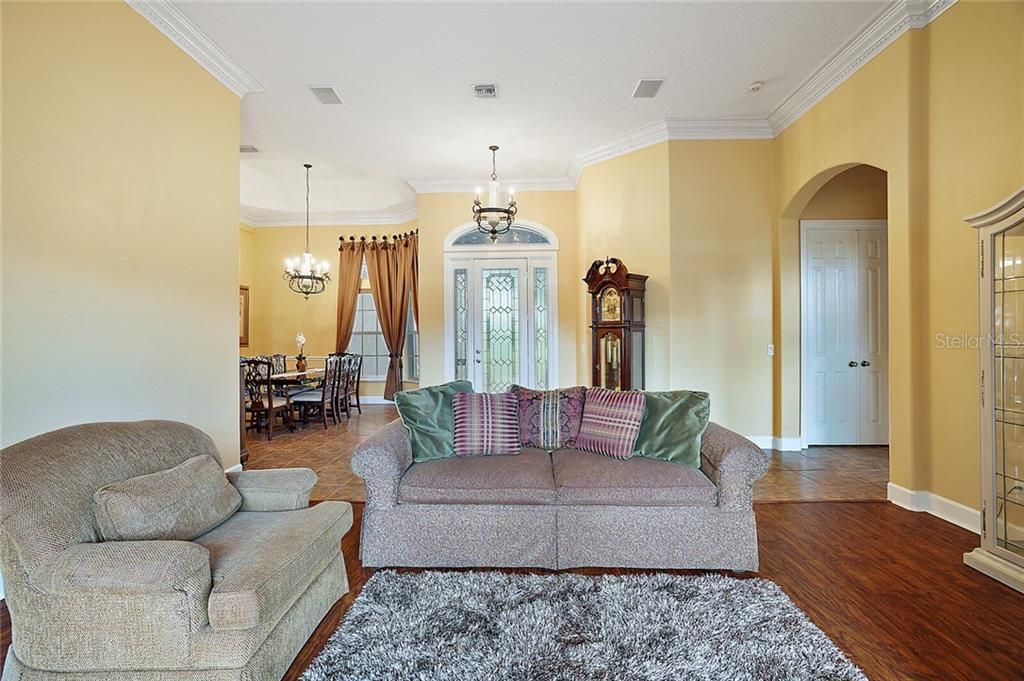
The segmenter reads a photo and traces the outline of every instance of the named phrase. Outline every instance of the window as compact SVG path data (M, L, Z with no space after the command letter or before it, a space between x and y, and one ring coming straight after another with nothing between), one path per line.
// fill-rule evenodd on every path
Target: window
M369 381L382 381L386 379L389 362L389 353L382 334L372 295L368 290L362 290L358 295L356 315L352 335L347 351L354 354L362 355L362 379Z
M415 316L413 312L413 306L410 298L407 323L407 333L404 351L403 368L403 379L409 381L418 381L420 374L420 359L418 330L415 323Z

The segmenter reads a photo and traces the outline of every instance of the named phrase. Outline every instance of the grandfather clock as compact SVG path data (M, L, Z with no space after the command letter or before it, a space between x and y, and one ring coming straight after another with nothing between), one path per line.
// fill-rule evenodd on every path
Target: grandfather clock
M630 390L643 389L645 385L645 292L647 276L630 273L620 259L610 258L594 261L584 279L592 299L592 358L593 362L592 385L613 390Z

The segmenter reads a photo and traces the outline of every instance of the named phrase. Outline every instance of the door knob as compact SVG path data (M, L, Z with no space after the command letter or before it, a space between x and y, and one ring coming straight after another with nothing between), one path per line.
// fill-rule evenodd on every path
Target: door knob
M870 366L870 362L866 360L865 360L861 362L861 366L863 367L867 367Z
M855 361L850 361L848 364L849 367L854 368L858 366L857 362Z

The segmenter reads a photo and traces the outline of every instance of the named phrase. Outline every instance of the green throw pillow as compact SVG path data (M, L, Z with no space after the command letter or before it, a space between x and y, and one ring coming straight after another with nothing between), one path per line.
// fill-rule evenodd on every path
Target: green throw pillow
M635 455L667 461L696 468L700 467L700 454L701 438L709 422L710 399L706 392L684 391L646 392L645 410L634 450Z
M450 383L396 393L395 402L403 423L410 432L413 457L414 462L450 457L454 456L454 435L453 396L457 393L473 392L473 385L468 381L455 381Z

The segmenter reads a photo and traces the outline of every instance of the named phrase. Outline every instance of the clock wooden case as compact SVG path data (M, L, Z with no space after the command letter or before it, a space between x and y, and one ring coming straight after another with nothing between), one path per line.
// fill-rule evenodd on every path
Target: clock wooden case
M643 389L645 384L645 293L647 276L629 272L620 259L610 257L592 262L584 280L592 301L592 385L615 390L632 390Z

